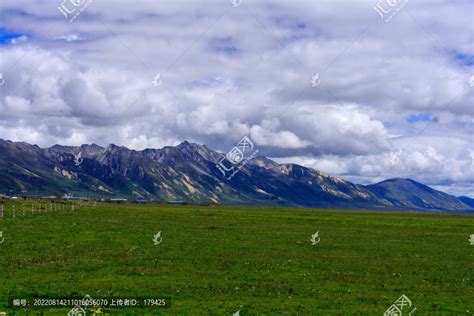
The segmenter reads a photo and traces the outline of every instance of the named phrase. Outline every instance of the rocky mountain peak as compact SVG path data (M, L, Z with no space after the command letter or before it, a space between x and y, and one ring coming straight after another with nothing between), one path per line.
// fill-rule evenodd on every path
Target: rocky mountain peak
M377 184L366 186L355 184L345 180L323 174L316 170L295 164L280 164L263 156L257 156L240 169L238 164L227 166L238 172L231 180L227 179L215 165L225 154L214 151L206 146L185 141L177 146L168 146L161 149L147 149L138 151L111 144L104 148L95 144L76 147L56 145L45 149L24 143L16 143L0 140L0 192L37 192L44 195L71 193L91 197L117 197L158 199L163 200L210 201L218 203L318 207L406 209L415 210L467 210L472 208L455 197L435 190L409 179L390 179ZM82 160L75 159L80 152Z

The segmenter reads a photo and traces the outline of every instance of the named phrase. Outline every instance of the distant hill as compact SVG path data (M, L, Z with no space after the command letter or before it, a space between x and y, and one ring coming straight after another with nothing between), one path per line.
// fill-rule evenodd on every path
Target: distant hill
M233 204L293 206L308 207L388 209L461 211L473 208L461 200L411 180L401 179L390 179L377 184L366 186L356 184L324 174L316 170L293 164L279 164L262 156L252 159L230 180L226 179L216 165L224 155L199 144L184 142L175 147L168 146L161 149L148 149L137 151L114 145L103 147L94 144L77 147L55 145L49 148L41 148L35 145L0 140L0 191L9 194L43 195L71 193L91 197L123 197L141 199L179 200Z
M383 181L379 183L367 186L371 191L384 198L394 205L401 208L444 210L456 210L469 209L470 207L454 196L435 190L425 185L409 179L401 179L397 178Z
M472 208L474 208L474 199L466 196L461 196L457 198L465 204L471 207Z

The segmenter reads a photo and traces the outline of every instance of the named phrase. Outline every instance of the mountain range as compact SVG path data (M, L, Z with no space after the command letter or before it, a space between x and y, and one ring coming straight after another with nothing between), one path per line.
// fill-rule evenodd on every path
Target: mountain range
M295 164L280 164L262 156L257 156L249 161L230 179L226 178L216 165L225 155L202 145L186 142L174 147L170 146L159 149L132 150L122 146L110 145L103 147L93 144L76 147L55 145L49 148L43 148L23 142L0 140L0 193L31 195L71 194L96 198L115 198L119 197L150 200L208 202L230 204L367 209L381 209L462 212L474 212L474 200L468 197L456 197L433 189L410 179L391 179L375 184L364 186L322 173L316 170Z

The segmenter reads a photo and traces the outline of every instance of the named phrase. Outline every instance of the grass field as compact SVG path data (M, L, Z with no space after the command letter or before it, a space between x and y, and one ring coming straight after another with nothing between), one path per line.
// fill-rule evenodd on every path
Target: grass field
M166 297L171 299L171 308L102 309L103 314L130 315L231 315L239 310L241 315L380 315L403 294L409 297L417 309L414 315L474 315L474 246L469 245L468 236L474 233L474 216L463 215L295 209L263 207L138 205L99 204L95 207L84 207L74 212L62 211L12 217L8 211L0 223L5 241L0 246L0 312L26 311L7 307L6 297L28 297L39 295L54 297L82 296L88 294L95 298L116 296L131 297ZM70 308L51 308L43 310L45 315L66 315ZM316 245L310 244L310 238L318 230L322 241ZM162 234L163 242L155 246L152 239L159 230Z

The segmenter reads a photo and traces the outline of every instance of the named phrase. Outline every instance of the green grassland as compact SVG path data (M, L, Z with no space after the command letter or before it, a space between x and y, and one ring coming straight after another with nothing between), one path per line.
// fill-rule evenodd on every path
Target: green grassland
M30 297L36 295L61 297L90 295L95 298L116 296L131 297L165 297L171 299L171 308L101 309L104 314L125 315L231 315L240 309L240 315L380 315L403 294L407 295L417 309L414 315L472 315L474 311L474 246L469 245L468 236L474 233L474 216L466 215L300 209L265 207L138 205L99 204L95 206L85 206L74 212L62 211L31 214L31 207L26 216L11 217L9 209L0 221L0 230L6 240L0 246L0 310L19 315L33 312L7 307L6 297ZM51 308L43 310L44 315L66 315L70 308ZM318 230L322 241L316 245L310 244L310 238ZM160 230L163 242L155 246L152 238Z

